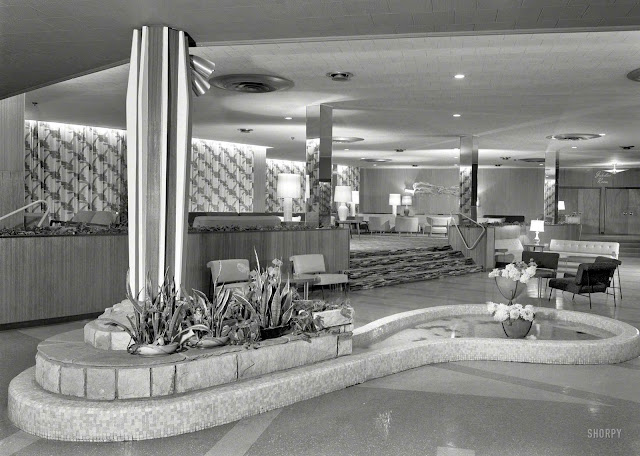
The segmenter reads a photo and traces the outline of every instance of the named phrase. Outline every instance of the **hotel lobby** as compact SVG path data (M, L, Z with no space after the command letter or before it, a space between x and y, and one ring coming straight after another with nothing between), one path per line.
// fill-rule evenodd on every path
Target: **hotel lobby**
M478 1L194 1L0 0L0 52L4 62L0 84L0 340L2 344L0 455L106 454L281 455L640 455L640 299L640 146L637 142L640 119L640 8L635 1L504 0ZM527 327L523 335L513 335L511 325Z

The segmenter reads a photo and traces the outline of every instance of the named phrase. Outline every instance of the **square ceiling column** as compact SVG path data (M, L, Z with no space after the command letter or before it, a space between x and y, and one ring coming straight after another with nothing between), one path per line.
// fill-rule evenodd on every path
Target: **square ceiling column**
M478 137L470 135L468 136L461 136L460 141L460 163L459 167L460 185L460 212L476 221L477 219L477 194L478 172Z
M553 224L557 223L558 219L558 186L559 164L559 151L545 151L545 158L544 191L544 220Z
M329 226L331 213L332 171L332 123L332 107L325 105L317 105L315 106L307 106L306 115L306 172L309 177L310 196L307 201L307 224L314 224L319 223L320 226Z

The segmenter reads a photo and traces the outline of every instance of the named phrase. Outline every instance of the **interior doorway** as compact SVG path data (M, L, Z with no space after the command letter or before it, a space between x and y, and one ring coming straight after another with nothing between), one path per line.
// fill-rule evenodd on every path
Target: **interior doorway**
M640 207L640 188L617 188L605 187L605 208L604 213L605 222L604 226L606 234L640 234L640 219L639 215Z

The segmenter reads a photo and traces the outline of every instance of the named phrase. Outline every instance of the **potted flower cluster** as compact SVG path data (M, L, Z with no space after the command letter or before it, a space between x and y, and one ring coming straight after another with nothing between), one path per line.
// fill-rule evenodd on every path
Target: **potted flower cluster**
M489 302L487 307L489 312L493 317L495 321L501 322L506 336L512 338L522 338L526 336L530 330L533 321L535 317L535 308L531 305L523 306L519 304L508 305L500 303Z
M489 278L494 278L499 291L505 299L509 300L509 304L526 289L526 283L535 275L537 268L536 263L532 261L528 264L522 261L519 261L508 264L502 269L497 268L489 273Z

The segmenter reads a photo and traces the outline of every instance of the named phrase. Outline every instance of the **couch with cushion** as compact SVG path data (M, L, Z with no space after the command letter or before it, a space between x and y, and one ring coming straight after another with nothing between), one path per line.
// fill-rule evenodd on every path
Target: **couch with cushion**
M238 216L229 215L225 216L198 216L194 218L193 225L194 228L203 227L220 227L231 226L248 228L246 227L276 227L281 225L280 218L276 215L243 216Z
M447 238L449 227L452 223L452 219L451 216L439 216L427 215L426 220L427 224L423 228L425 233L428 233L429 235L436 234L442 234Z
M485 218L500 219L504 219L504 223L524 223L525 221L525 216L523 215L484 215Z
M116 212L106 211L78 211L69 222L63 222L59 220L51 220L51 225L61 224L64 225L73 225L82 223L85 224L108 226L116 222L117 216Z
M581 241L571 240L551 239L549 246L545 251L557 253L560 255L561 263L560 272L571 272L576 270L579 264L594 261L596 257L601 256L617 259L619 255L619 243L615 242L591 241Z
M391 225L390 221L388 217L380 216L375 216L371 215L368 220L369 230L371 233L382 232L391 232ZM395 218L394 220L394 226L395 224Z
M416 233L420 232L421 226L420 228L419 218L416 216L396 216L394 231L398 233Z

